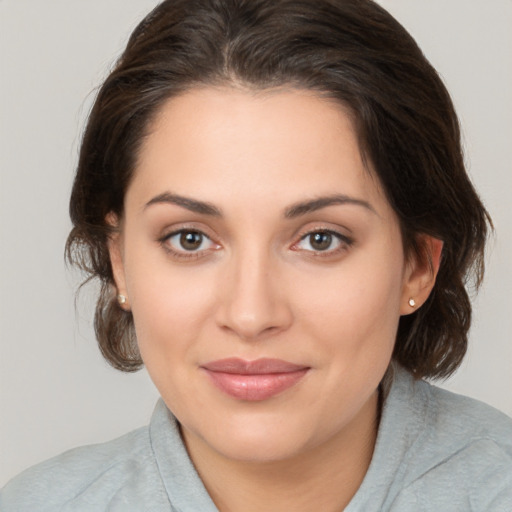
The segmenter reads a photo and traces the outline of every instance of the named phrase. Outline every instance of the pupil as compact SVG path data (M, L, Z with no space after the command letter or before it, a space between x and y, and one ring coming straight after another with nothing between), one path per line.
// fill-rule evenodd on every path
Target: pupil
M332 240L332 235L328 233L316 233L312 235L311 245L314 249L319 250L325 250L329 248L331 244Z
M195 232L186 232L181 234L180 239L180 243L183 248L187 250L192 250L196 249L201 245L202 241L202 234Z

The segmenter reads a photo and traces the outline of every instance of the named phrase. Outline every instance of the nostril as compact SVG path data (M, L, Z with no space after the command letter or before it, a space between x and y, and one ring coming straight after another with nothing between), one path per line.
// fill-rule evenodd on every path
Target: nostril
M270 317L264 318L253 317L238 318L232 317L219 324L222 330L226 332L234 335L238 338L245 341L251 341L274 335L288 328L289 322L285 321L275 321L279 319Z

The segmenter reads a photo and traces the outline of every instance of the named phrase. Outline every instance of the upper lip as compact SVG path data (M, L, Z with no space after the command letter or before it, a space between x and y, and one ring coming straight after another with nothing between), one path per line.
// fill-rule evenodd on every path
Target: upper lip
M286 361L278 359L265 358L249 361L238 358L227 358L206 363L202 367L210 371L235 374L246 375L271 374L276 373L289 373L307 369L308 367L303 365L299 365Z

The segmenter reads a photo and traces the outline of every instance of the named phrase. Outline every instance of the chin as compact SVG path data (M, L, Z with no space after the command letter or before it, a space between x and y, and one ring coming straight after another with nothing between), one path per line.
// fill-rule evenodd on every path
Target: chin
M306 421L298 421L289 415L276 414L265 414L233 415L222 418L216 422L212 417L205 429L191 429L208 446L221 455L229 459L234 460L258 463L271 462L293 458L313 445L315 436L314 427Z
M235 439L233 438L229 439L218 446L217 451L227 458L241 462L254 463L273 463L293 458L306 449L305 442L288 433L284 435L262 436L255 435L251 436L239 436Z

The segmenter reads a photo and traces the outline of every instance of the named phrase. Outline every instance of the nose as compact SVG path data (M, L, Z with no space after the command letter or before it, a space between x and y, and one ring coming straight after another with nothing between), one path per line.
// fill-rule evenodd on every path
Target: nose
M284 277L279 273L278 264L271 262L271 257L263 252L248 249L229 263L221 291L221 298L217 312L217 319L220 327L237 335L242 340L255 340L284 331L292 324L293 317L284 284Z

